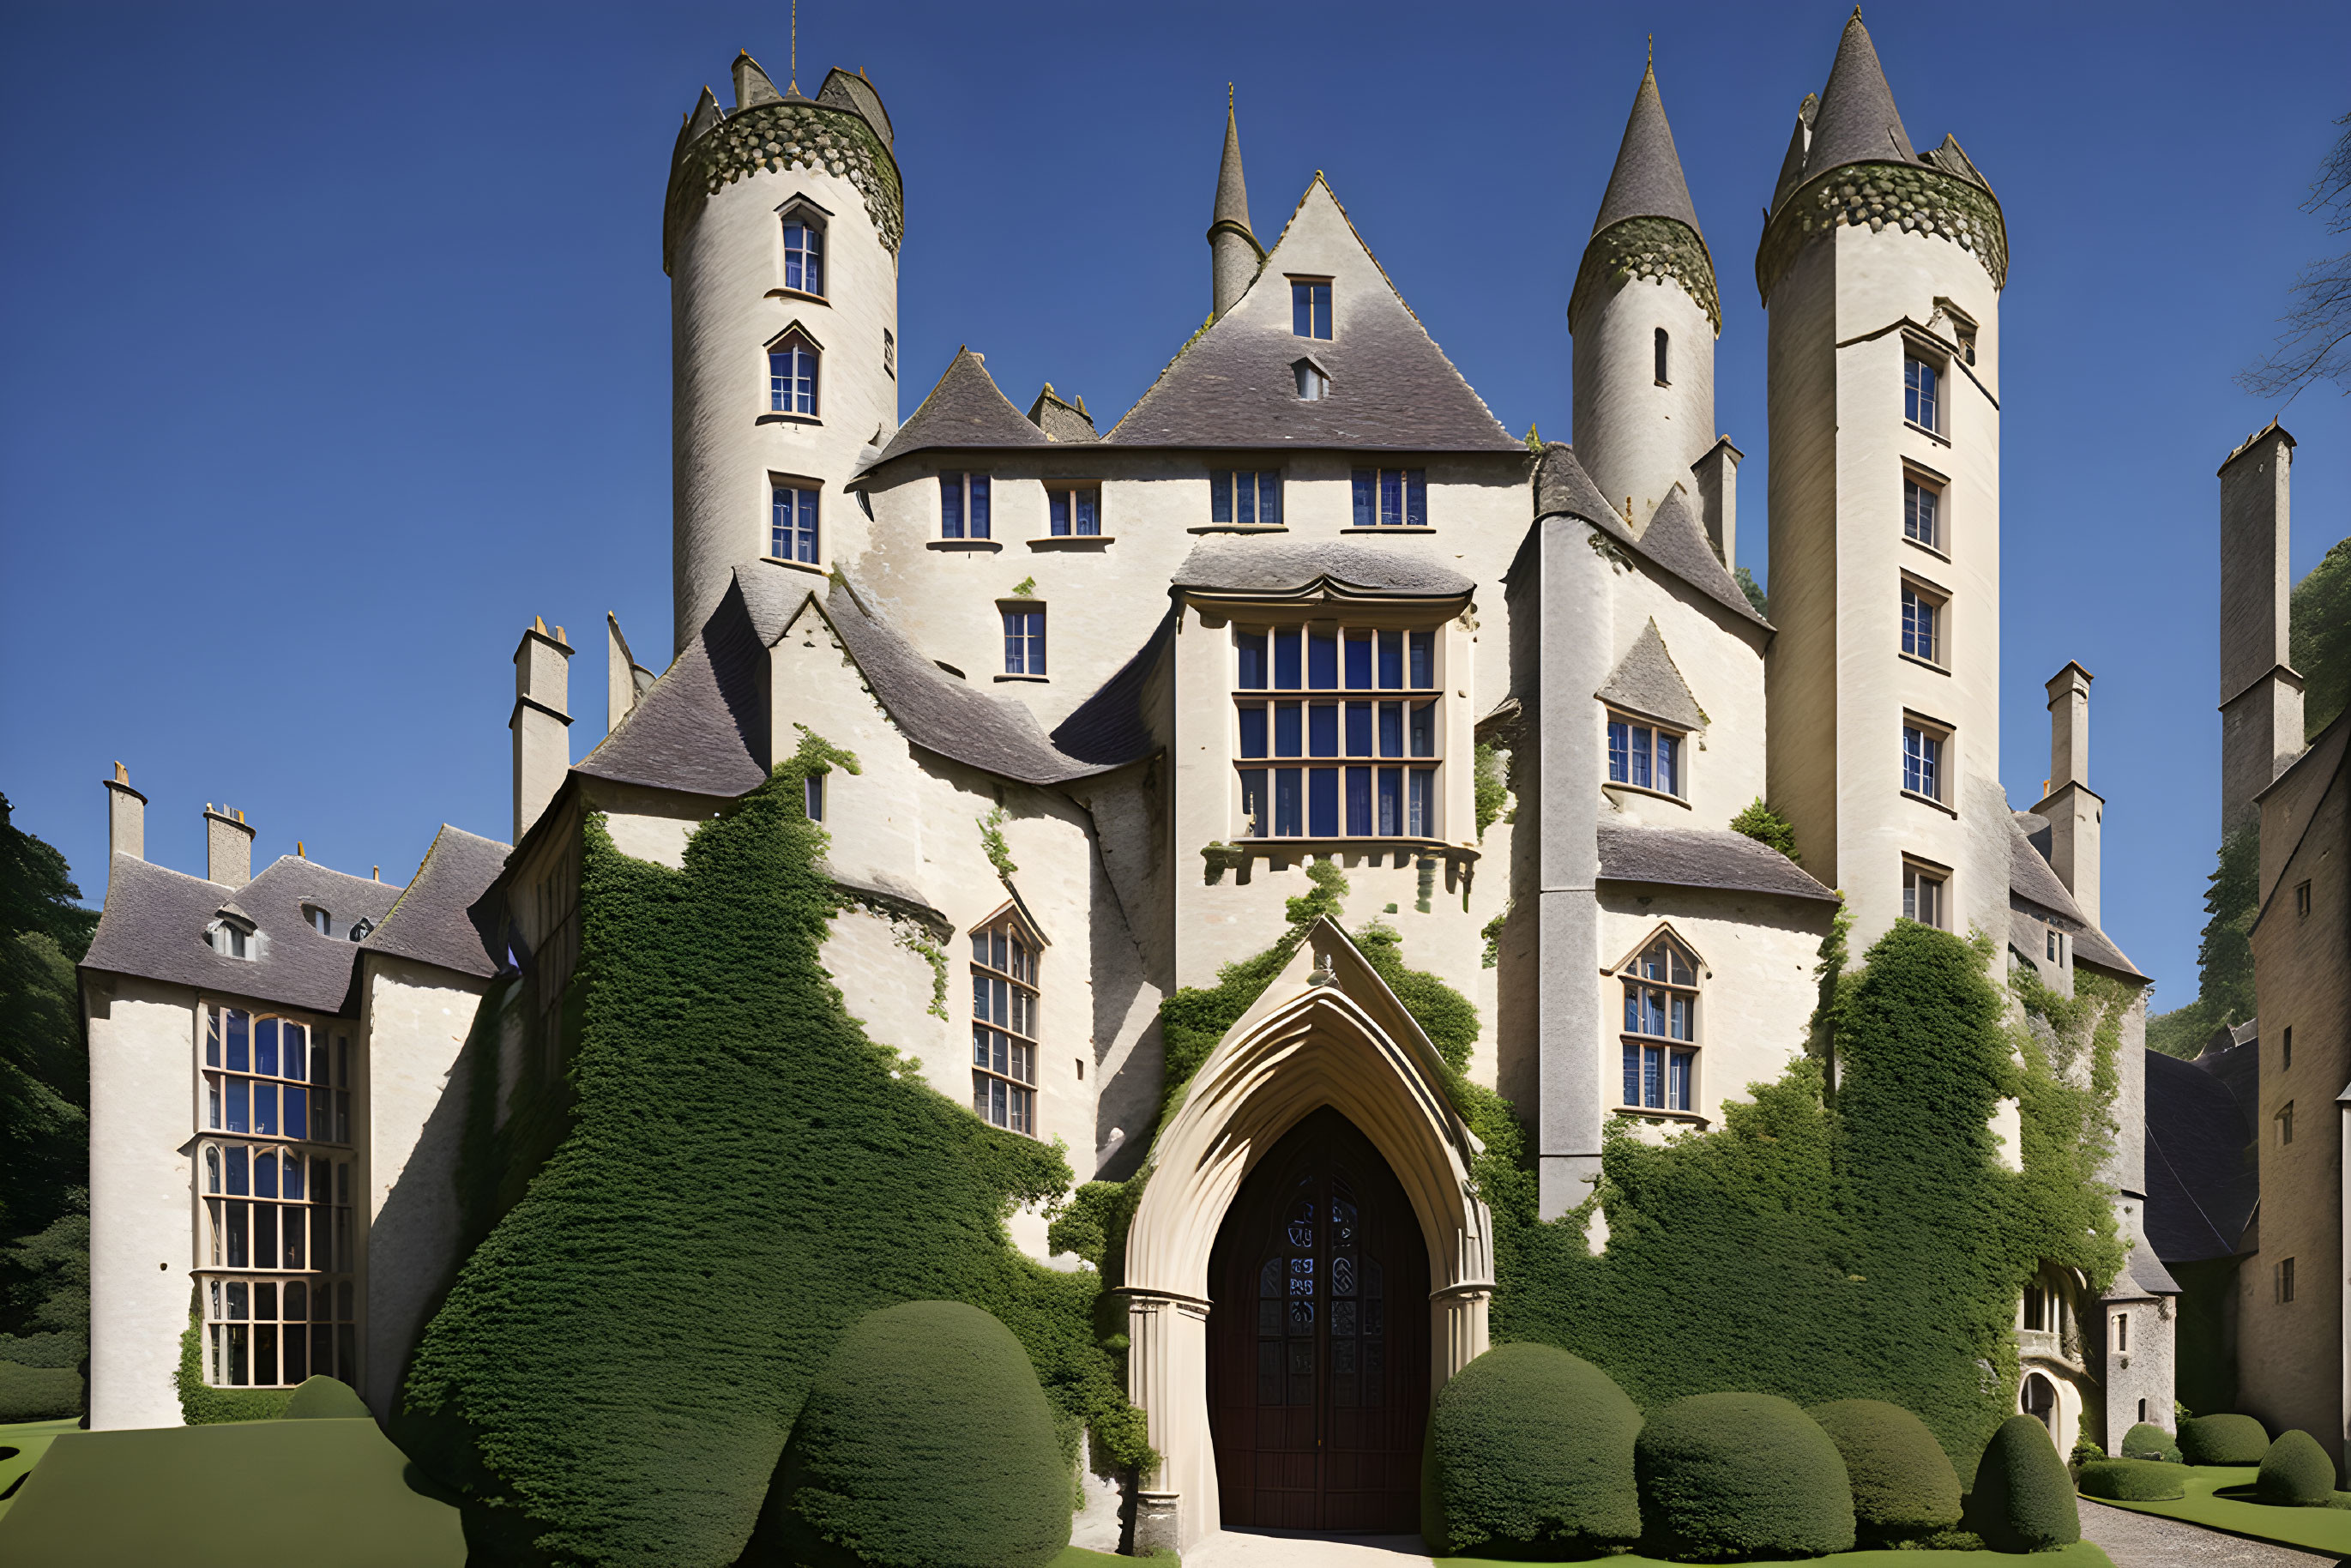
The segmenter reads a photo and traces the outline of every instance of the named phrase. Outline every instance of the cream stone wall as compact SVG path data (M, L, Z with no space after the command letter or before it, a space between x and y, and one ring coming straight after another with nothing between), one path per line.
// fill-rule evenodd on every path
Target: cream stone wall
M1573 365L1573 443L1578 458L1604 496L1620 507L1630 497L1633 527L1643 528L1675 484L1687 490L1694 515L1699 511L1692 465L1714 445L1714 368L1716 329L1704 309L1675 281L1636 278L1614 290L1601 287L1602 302L1588 307L1575 325ZM1655 377L1655 331L1661 327L1668 332L1668 382L1661 385Z
M91 1241L90 1427L95 1430L180 1426L183 1421L176 1388L181 1337L188 1326L195 1252L193 1166L185 1150L199 1124L196 1057L199 1001L193 990L120 976L87 974L82 988L90 1057L90 1192Z
M698 798L580 776L581 785L590 808L605 814L607 830L618 850L633 858L681 869L685 847L694 831L715 814L714 804Z
M360 1218L359 1289L366 1303L361 1394L381 1419L394 1411L407 1361L434 1305L459 1262L464 1223L456 1186L469 1081L458 1065L487 983L449 970L383 955L364 955L355 1073L367 1091L355 1098L360 1177L367 1197Z
M1679 799L1626 787L1599 785L1616 819L1646 826L1725 829L1738 813L1765 792L1764 632L1681 582L1643 568L1626 566L1612 571L1611 623L1591 631L1608 639L1607 668L1614 670L1653 621L1677 669L1708 722L1683 749L1683 794ZM1598 732L1604 776L1606 708L1595 696L1588 709Z

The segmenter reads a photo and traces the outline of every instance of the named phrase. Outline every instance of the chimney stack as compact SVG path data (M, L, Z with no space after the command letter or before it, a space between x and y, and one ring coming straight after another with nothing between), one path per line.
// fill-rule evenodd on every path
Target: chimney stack
M636 680L637 667L614 614L608 611L608 732L616 728L633 706L639 694Z
M115 762L113 778L104 780L110 798L110 853L144 861L144 819L146 798L130 785L127 768L119 761Z
M1726 570L1736 570L1736 472L1744 455L1725 435L1692 465L1702 520L1711 546Z
M2070 662L2046 683L2052 718L2051 772L2045 798L2032 809L2051 822L2049 862L2093 925L2099 925L2100 852L2103 799L2088 788L2088 696L2093 676L2077 663Z
M2222 716L2222 831L2225 835L2256 820L2255 799L2303 749L2304 680L2289 664L2290 544L2290 466L2294 438L2273 421L2233 452L2219 471L2220 485L2220 713Z
M535 617L533 626L524 632L515 653L516 699L510 723L513 737L514 841L517 845L557 793L569 768L568 662L573 650L562 641L562 627L549 635L543 620Z
M242 811L214 810L208 805L204 814L207 826L208 853L207 880L232 888L241 888L251 881L251 847L257 830L245 821Z

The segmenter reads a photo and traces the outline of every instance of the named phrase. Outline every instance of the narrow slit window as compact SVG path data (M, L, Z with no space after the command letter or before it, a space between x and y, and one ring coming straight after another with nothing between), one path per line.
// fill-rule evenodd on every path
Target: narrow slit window
M1664 386L1669 385L1669 333L1662 327L1655 329L1654 340L1655 380L1657 385Z

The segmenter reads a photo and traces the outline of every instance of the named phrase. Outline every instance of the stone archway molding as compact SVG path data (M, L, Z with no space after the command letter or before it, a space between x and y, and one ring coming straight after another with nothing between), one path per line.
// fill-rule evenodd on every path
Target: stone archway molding
M1136 1498L1135 1549L1188 1548L1217 1529L1220 1517L1207 1387L1209 1255L1228 1208L1254 1164L1304 1116L1327 1104L1349 1118L1376 1147L1402 1185L1421 1227L1431 1274L1431 1394L1488 1347L1488 1311L1493 1288L1490 1214L1470 1186L1470 1166L1480 1146L1445 1095L1443 1060L1417 1024L1336 923L1322 918L1311 927L1297 955L1210 1052L1152 1147L1150 1176L1128 1232L1123 1291L1128 1301L1130 1399L1144 1411L1160 1465Z

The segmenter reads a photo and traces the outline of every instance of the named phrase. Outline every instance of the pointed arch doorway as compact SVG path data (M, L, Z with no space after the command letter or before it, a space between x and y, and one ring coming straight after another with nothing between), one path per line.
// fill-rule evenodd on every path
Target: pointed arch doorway
M1310 1113L1280 1139L1247 1178L1220 1227L1209 1262L1208 1411L1225 1525L1351 1532L1411 1532L1420 1528L1419 1470L1429 1388L1428 1260L1419 1222L1399 1180L1370 1140L1341 1113L1326 1105Z

